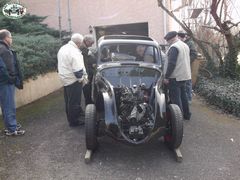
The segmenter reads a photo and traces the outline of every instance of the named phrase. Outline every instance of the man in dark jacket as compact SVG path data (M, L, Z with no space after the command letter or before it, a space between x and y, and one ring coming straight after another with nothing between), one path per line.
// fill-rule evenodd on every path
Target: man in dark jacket
M81 51L84 59L84 63L88 76L88 83L84 86L83 91L85 99L85 105L87 105L93 103L92 100L91 96L92 86L92 81L95 70L96 64L96 59L93 54L89 49L94 43L94 39L92 35L85 35L84 37L82 46L80 48Z
M15 86L21 89L23 88L21 72L20 73L19 64L17 58L16 53L12 50L10 48L12 44L12 38L11 34L8 30L4 29L3 29L1 30L0 31L0 56L1 60L0 65L1 70L0 72L2 76L1 75L0 82L0 105L2 110L3 118L6 130L5 129L5 134L8 136L18 135L22 135L26 132L25 131L20 129L20 125L17 124L16 116L15 95Z

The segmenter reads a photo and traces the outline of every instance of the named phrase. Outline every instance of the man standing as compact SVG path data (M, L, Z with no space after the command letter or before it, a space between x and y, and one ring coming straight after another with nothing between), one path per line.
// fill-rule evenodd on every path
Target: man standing
M83 40L83 36L77 33L72 35L71 40L65 45L61 47L59 51L57 56L58 60L58 73L61 80L64 86L64 94L66 113L68 122L71 127L80 125L84 124L84 121L80 121L80 117L83 113L83 111L81 107L81 99L82 89L83 85L87 82L87 75L86 70L84 64L83 57L79 48L82 44Z
M183 31L179 31L178 34L179 39L186 43L188 46L190 50L190 57L191 67L193 62L197 57L197 53L198 54L194 44L190 37L184 32ZM192 80L188 80L186 83L186 89L187 97L190 104L192 100Z
M168 86L169 90L169 95L171 103L176 104L179 106L183 113L183 115L184 119L189 120L190 120L191 114L189 108L188 100L186 94L186 81L190 79L191 79L190 59L189 52L189 48L185 43L178 39L176 31L170 31L172 32L168 32L164 38L168 43L170 45L169 49L167 53L168 59L166 62L165 69L166 67L166 72L164 82Z
M8 30L4 29L3 29L1 30L0 31L0 63L1 68L0 81L0 104L2 111L3 118L5 127L5 134L8 136L12 136L23 135L25 134L25 130L20 129L21 127L17 122L16 117L15 94L15 86L20 89L23 89L22 77L21 74L18 61L17 58L16 53L12 50L10 48L12 44L12 38L11 34Z
M92 81L96 65L96 59L92 53L89 49L94 43L94 39L92 35L85 35L83 41L82 45L81 45L80 49L82 52L82 54L84 59L84 63L86 70L86 71L88 75L88 83L84 86L83 91L85 99L85 105L87 105L93 103L92 100L91 96L92 86Z

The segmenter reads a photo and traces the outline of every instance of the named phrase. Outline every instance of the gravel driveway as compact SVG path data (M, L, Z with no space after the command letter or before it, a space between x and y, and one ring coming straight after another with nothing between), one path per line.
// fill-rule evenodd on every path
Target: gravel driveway
M166 148L161 139L156 139L145 146L134 147L125 145L115 141L107 137L100 139L100 147L94 155L91 164L84 164L85 146L85 142L84 127L70 128L67 124L64 110L63 91L61 90L19 109L18 110L18 117L27 131L23 137L6 137L0 132L0 180L36 180L40 179L47 180L96 180L164 180L169 179L196 180L200 179L207 180L240 180L240 121L231 116L223 114L219 111L206 105L200 98L195 97L191 106L193 115L191 121L184 121L184 136L181 148L183 156L183 163L176 163L173 153Z

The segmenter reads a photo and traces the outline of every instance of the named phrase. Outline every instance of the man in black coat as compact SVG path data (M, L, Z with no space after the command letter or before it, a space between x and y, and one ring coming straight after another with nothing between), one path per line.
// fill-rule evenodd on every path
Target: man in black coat
M87 105L93 103L92 100L91 96L92 86L92 81L95 70L96 64L96 59L93 54L89 49L94 43L94 39L92 35L85 35L84 37L82 46L80 48L81 51L84 59L84 63L88 76L88 83L84 86L83 91L85 99L85 105Z
M18 135L22 135L26 132L25 131L20 129L20 125L17 124L16 116L15 95L15 86L20 89L23 89L23 85L21 72L19 66L19 65L15 51L11 50L10 48L12 44L12 38L11 34L8 30L4 29L3 29L1 30L0 31L0 49L1 69L1 73L5 73L1 76L0 81L0 104L2 111L4 123L6 130L5 129L5 134L9 136Z

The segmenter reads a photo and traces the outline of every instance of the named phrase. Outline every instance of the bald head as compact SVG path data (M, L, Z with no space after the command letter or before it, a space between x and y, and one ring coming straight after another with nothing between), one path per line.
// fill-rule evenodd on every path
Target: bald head
M9 31L6 29L1 29L0 32L0 40L5 42L8 46L11 46L12 44L12 37L10 31Z
M82 35L78 33L74 33L71 38L71 42L72 41L79 47L80 47L83 41L83 36Z

